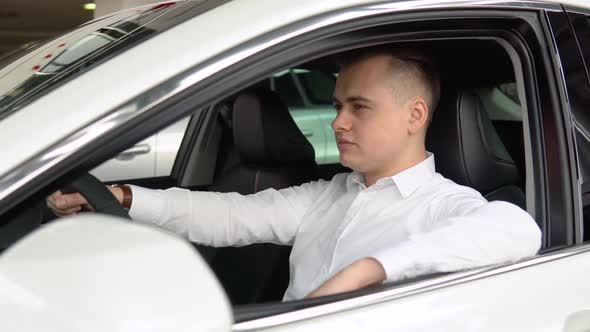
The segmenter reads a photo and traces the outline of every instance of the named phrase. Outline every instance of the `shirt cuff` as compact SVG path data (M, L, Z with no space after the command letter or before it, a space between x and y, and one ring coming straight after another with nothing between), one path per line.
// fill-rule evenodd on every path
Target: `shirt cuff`
M148 189L133 185L129 185L132 193L132 203L129 212L131 219L136 222L159 225L162 219L161 213L164 211L165 201L161 198L158 190Z
M407 240L394 247L380 251L373 255L371 257L377 260L382 266L386 274L386 280L383 282L394 282L424 274L429 272L429 268L420 263L421 261L419 254L420 250L417 244L410 240Z

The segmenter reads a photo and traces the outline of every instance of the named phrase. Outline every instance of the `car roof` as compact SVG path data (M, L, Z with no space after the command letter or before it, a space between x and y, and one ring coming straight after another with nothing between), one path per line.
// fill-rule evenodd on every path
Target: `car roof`
M12 143L3 145L3 161L0 165L0 177L25 161L95 120L100 118L132 97L142 93L171 77L181 73L229 49L286 25L340 9L365 4L376 4L359 15L366 15L384 10L395 9L402 11L418 8L495 4L495 1L459 1L453 0L421 1L399 1L386 4L377 0L324 0L282 1L236 0L227 3L167 30L111 59L43 96L0 122L0 141ZM230 61L237 60L281 40L270 37L265 42L248 49L241 49L233 54L233 58L208 65L205 70L199 71L181 83L180 89L199 80L228 65ZM330 20L316 20L298 28L299 33L329 23L338 17L331 16ZM564 0L559 3L588 7L582 0ZM558 1L533 1L540 4L554 4ZM26 137L34 132L34 138ZM215 31L213 39L210 31Z

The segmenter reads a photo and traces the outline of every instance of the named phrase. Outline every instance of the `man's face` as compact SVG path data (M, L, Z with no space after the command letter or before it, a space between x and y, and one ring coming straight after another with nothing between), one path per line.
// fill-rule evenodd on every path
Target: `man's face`
M343 68L338 76L334 92L334 105L338 114L332 124L340 154L340 162L345 166L362 173L385 173L394 168L399 159L406 153L409 137L408 129L410 114L408 102L404 100L396 100L395 96L404 94L394 93L394 86L388 76L392 73L387 56L372 56Z

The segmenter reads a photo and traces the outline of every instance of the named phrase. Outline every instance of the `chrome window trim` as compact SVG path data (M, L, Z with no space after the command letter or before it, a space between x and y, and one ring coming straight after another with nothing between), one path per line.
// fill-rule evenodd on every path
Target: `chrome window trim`
M590 252L590 243L560 250L554 253L550 253L537 256L514 263L480 268L468 271L454 273L450 275L441 276L392 289L344 300L267 317L234 324L232 331L246 332L265 328L269 328L346 311L358 308L377 304L442 288L456 285L541 264L547 262L585 253Z
M370 4L349 8L344 8L286 26L274 32L260 37L219 56L211 61L207 61L169 79L164 83L139 95L111 111L100 120L89 125L72 134L67 138L42 152L8 172L0 179L0 201L8 197L22 186L30 182L36 177L79 151L83 145L118 127L127 121L146 112L156 105L191 86L231 65L235 64L258 52L269 48L287 40L304 34L308 32L345 22L370 16L389 14L422 9L430 9L469 8L473 9L490 8L506 8L562 11L560 4L541 1L503 1L491 0L483 1L459 0L442 3L434 0L411 0L380 4Z

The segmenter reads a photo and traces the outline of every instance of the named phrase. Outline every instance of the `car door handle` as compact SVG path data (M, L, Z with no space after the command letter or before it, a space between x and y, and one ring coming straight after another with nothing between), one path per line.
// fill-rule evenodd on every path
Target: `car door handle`
M124 161L133 159L135 156L149 153L151 150L151 146L148 144L138 144L124 151L118 155L117 155L116 159L119 160Z
M309 130L302 130L303 135L306 137L312 137L314 134L314 132Z

